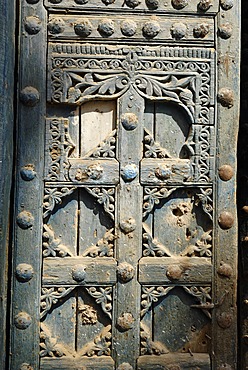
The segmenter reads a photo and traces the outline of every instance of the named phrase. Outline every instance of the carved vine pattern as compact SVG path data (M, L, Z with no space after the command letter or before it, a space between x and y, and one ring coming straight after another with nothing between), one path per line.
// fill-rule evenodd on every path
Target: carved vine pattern
M152 97L159 100L172 101L182 106L188 114L192 123L196 122L208 124L211 114L210 104L212 91L210 77L212 54L209 50L203 51L203 54L199 54L199 58L208 58L210 61L189 61L183 60L175 62L166 59L167 54L175 53L175 49L162 48L159 52L158 48L137 47L104 47L93 45L87 49L83 50L81 54L95 54L94 58L86 57L65 56L73 53L72 48L65 45L63 49L62 55L52 55L51 75L52 97L53 102L66 102L80 105L83 101L98 97L108 97L115 98L123 94L132 86L142 96L146 98ZM57 45L53 45L50 51L61 54ZM178 56L182 57L190 52L185 47ZM198 52L194 50L196 57Z
M161 143L156 142L153 137L149 130L145 129L144 146L145 148L144 153L146 158L171 158L171 156L166 149L162 148L160 144Z
M153 188L145 187L144 190L144 194L143 213L143 217L145 217L154 209L155 205L159 204L161 199L165 199L169 197L176 189L177 188L168 189L164 187L160 188Z
M103 312L111 319L112 319L112 287L89 287L91 288L86 288L86 290L90 296L91 296L95 299L96 303L100 305Z
M41 301L40 306L41 310L40 317L41 319L44 318L51 309L53 305L57 304L59 300L63 298L69 294L75 288L73 287L66 288L62 287L53 287L51 288L42 288L41 295Z
M108 230L100 240L94 245L90 246L86 249L82 255L84 257L88 256L93 258L98 256L101 257L105 256L109 257L113 257L114 253L114 245L113 241L118 237L113 233L115 228L111 228L113 229Z
M208 189L202 188L200 188L200 193L197 193L198 200L196 200L196 204L197 206L200 202L202 204L202 208L204 212L208 215L211 220L213 220L213 207L212 192L213 194L212 188L206 188Z
M104 327L99 334L97 334L95 338L84 346L79 352L79 356L86 356L91 357L95 355L100 356L110 356L111 352L111 336L112 338L111 331L111 325L107 325L109 326Z
M152 334L149 329L145 324L141 322L140 325L141 348L141 355L154 355L152 354L159 355L169 353L169 351L161 342L152 340Z
M62 118L52 118L47 120L47 136L46 151L48 157L46 161L47 165L46 174L46 180L51 181L69 181L68 174L69 165L68 158L72 153L75 147L75 145L72 140L69 133L69 120Z
M143 234L143 255L144 257L151 256L155 257L155 256L159 257L163 256L172 257L172 255L168 248L161 244L157 239L152 237L151 232L151 231L148 226L144 222L143 224L143 228L145 232Z
M43 216L45 218L51 213L57 204L61 204L62 202L62 198L67 196L71 194L76 188L77 187L68 187L56 188L58 187L52 188L47 188L49 187L45 188L45 192L43 204L44 211Z
M209 311L213 309L215 305L210 301L212 301L211 294L211 287L207 286L206 287L198 286L186 287L188 286L182 286L186 293L187 293L194 297L199 304L193 304L189 307L201 309L208 318L211 318L211 314ZM156 287L152 286L153 287L147 286L142 286L141 305L141 318L148 312L152 305L152 304L157 302L161 297L165 297L169 292L175 288L175 286L169 286L165 287L161 286Z
M114 203L115 199L114 197L115 193L115 189L113 188L101 188L97 187L93 188L86 187L85 189L87 190L89 194L96 198L98 203L103 205L105 212L109 215L112 220L114 220L114 214L115 208Z

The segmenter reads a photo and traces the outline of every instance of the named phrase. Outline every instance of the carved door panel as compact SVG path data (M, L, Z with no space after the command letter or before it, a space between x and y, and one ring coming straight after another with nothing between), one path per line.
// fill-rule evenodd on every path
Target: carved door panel
M144 369L236 369L236 266L235 155L238 103L238 5L229 0L214 1L176 0L166 3L156 1L54 0L28 0L21 5L20 74L18 121L18 134L15 230L13 252L13 270L12 325L10 366L12 370L43 369L116 369L121 370Z

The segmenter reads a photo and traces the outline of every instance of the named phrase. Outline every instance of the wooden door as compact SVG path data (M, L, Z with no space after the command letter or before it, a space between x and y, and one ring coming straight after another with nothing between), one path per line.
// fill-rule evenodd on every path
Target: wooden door
M10 368L14 370L49 369L79 370L190 369L236 369L236 243L237 236L235 202L236 141L238 121L239 4L230 0L175 0L165 2L154 0L44 0L22 0L20 12L20 44L18 129L15 230L13 250L13 282Z

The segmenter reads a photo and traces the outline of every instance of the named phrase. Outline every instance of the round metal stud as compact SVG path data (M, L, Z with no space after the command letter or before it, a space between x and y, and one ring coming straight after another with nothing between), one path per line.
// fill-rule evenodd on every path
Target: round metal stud
M143 36L150 39L155 37L159 34L160 30L160 26L158 22L154 20L155 21L149 21L145 23L142 30L143 32Z
M137 176L138 172L138 169L136 165L134 164L129 164L122 168L121 169L121 175L125 182L126 181L130 181L134 180Z
M231 277L233 273L233 269L232 268L229 264L225 263L222 261L220 264L220 265L217 271L219 275L223 276L224 277L230 278Z
M220 0L220 4L223 10L228 10L232 8L234 4L234 1L232 0Z
M207 11L212 5L212 1L210 0L201 0L198 5L199 10L203 11Z
M49 21L48 26L48 31L52 34L59 34L64 32L65 27L65 23L63 19L61 18L53 18Z
M204 23L197 25L193 30L193 34L195 38L204 38L209 32L209 25L205 23Z
M133 113L126 113L121 116L121 123L124 128L129 131L136 129L136 128L138 124L138 117Z
M49 0L49 2L54 4L58 4L62 2L62 0Z
M133 279L134 275L134 270L133 266L126 262L123 262L122 264L121 262L117 268L117 273L120 280L125 283Z
M170 31L171 31L171 33L172 37L178 40L181 39L186 36L187 29L186 25L180 22L178 22L173 24Z
M129 37L133 36L136 32L137 28L137 24L134 21L130 20L126 20L122 22L121 27L121 31L123 35Z
M17 218L17 222L18 226L22 228L23 229L27 229L33 226L34 221L34 217L32 215L29 211L22 211L18 214Z
M224 165L220 167L218 173L219 171L219 176L221 180L225 181L229 181L234 175L234 171L232 167L229 165Z
M166 276L169 278L167 279L174 280L179 280L181 278L183 271L180 266L176 265L170 265L172 266L168 266L166 273Z
M41 0L26 0L28 4L36 4Z
M162 180L166 180L170 178L172 174L171 166L165 165L160 165L155 171L155 173L156 177Z
M20 368L19 370L34 370L34 368L30 365L26 363L23 363Z
M219 224L222 229L229 229L233 226L234 222L234 218L232 214L229 212L225 211L221 213L218 220Z
M121 331L125 331L129 330L133 327L134 319L133 315L130 313L126 313L128 312L124 313L117 319L117 325L120 330Z
M172 0L172 5L174 8L180 10L178 9L182 9L188 5L188 0Z
M87 268L84 266L80 265L76 265L72 270L72 276L73 280L77 281L78 282L83 282L85 279L87 274L85 270Z
M74 26L74 30L77 35L82 37L86 37L90 35L92 31L92 26L91 22L87 19L84 19L84 20Z
M125 0L125 3L128 7L133 9L138 6L141 2L140 0Z
M91 164L93 165L89 165L86 170L86 173L89 179L96 180L100 179L102 177L103 171L103 167L98 164Z
M25 88L21 90L20 95L20 101L25 105L30 107L34 107L39 101L40 100L40 96L38 90L35 88L31 86L26 86Z
M17 328L21 330L23 330L27 329L30 325L32 321L32 319L30 315L28 313L24 312L20 312L15 316L14 321L14 323Z
M41 30L42 26L41 20L36 16L30 16L26 18L24 24L25 29L28 34L32 35L36 34Z
M123 363L119 366L118 366L117 370L133 370L133 367L128 363Z
M98 27L98 31L102 36L106 37L110 37L115 31L115 25L113 21L105 18L99 23Z
M232 90L224 87L225 88L221 88L218 93L218 100L222 106L229 108L231 108L234 104L234 94Z
M22 282L26 282L32 279L34 272L33 268L30 264L22 263L20 264L18 264L16 268L16 276L17 280Z
M36 175L36 173L34 169L34 165L30 164L27 165L21 168L20 172L22 179L26 181L30 181L34 179Z
M218 35L223 39L227 39L231 37L233 31L233 27L232 27L231 23L226 23L221 25L220 25L218 29Z
M159 0L146 0L146 4L149 9L154 10L158 8L159 4Z
M134 218L131 217L127 219L120 222L120 227L123 232L127 234L135 230L137 225L136 226L136 222Z
M233 321L233 314L229 312L223 312L217 316L217 322L220 327L224 329L229 328L231 325Z

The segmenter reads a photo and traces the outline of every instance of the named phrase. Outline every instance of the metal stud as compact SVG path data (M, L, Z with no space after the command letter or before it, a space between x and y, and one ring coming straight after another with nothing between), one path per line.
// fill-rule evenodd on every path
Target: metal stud
M73 280L75 280L77 282L83 282L85 279L87 274L85 270L87 266L77 265L72 269L72 276Z
M25 29L28 34L32 35L36 34L41 30L42 26L41 20L36 16L30 16L26 18L24 24Z
M210 0L200 0L199 4L198 5L199 10L203 11L207 11L212 5L212 1Z
M17 328L21 330L25 330L26 329L30 326L32 322L32 318L31 317L28 313L24 312L20 312L15 316L14 321L14 323Z
M220 327L224 329L229 328L231 325L233 321L233 314L230 312L222 312L221 314L217 315L217 322Z
M222 229L229 229L233 226L234 222L234 218L232 214L229 212L225 211L221 213L218 220L219 224Z
M77 35L83 37L87 37L91 34L92 30L92 26L91 22L87 19L84 19L79 23L74 26L74 30Z
M232 8L234 4L234 1L232 0L220 0L220 4L223 10L228 10Z
M124 128L129 131L136 129L136 128L138 125L138 117L133 113L126 113L121 116L121 123ZM136 80L136 84L138 83Z
M202 23L194 27L193 32L194 37L197 38L204 38L209 32L209 25L206 23Z
M219 275L223 276L224 277L230 278L231 277L233 273L233 269L232 268L229 264L225 263L222 261L220 264L220 265L217 271Z
M134 218L130 217L130 218L124 220L120 222L120 227L123 232L127 234L135 230L137 225L136 226L136 222Z
M117 268L117 272L118 276L121 281L126 283L127 282L133 279L134 275L134 270L133 266L126 262L121 262Z
M172 0L172 5L174 8L180 10L178 9L182 9L188 5L188 0Z
M170 31L171 31L171 33L172 37L178 40L181 39L186 36L187 28L185 24L180 22L178 22L173 24Z
M224 181L228 181L234 176L234 172L233 168L229 165L222 165L219 169L219 177Z
M39 93L37 89L31 86L26 86L25 88L21 90L20 95L20 101L26 106L33 107L39 102L40 98L40 97Z
M128 363L123 363L119 366L118 366L117 370L133 370L133 367Z
M176 265L172 265L167 268L166 277L167 275L168 279L173 280L179 280L181 278L183 271L180 266Z
M22 211L18 214L17 218L17 222L18 226L22 228L23 229L27 229L33 226L34 220L34 218L32 214L28 211Z
M149 21L145 23L142 30L143 32L143 36L150 39L156 37L160 31L160 26L158 22L156 21Z
M109 19L106 18L101 21L100 22L98 26L98 31L102 36L106 37L110 37L115 31L115 25L113 21Z
M227 39L231 37L233 30L232 24L230 23L226 23L221 25L220 25L218 29L218 33L221 38L223 39Z
M33 268L30 264L22 263L20 265L19 263L17 267L16 268L16 276L17 280L22 282L26 282L32 279L34 272Z
M36 173L34 169L34 165L30 164L27 165L21 168L20 172L22 179L26 181L30 181L34 179L36 175Z
M52 34L59 34L64 32L65 27L65 23L63 19L61 18L53 18L49 21L48 26L48 31Z
M133 163L131 164L129 164L122 168L121 169L121 175L125 182L126 181L130 181L134 180L137 176L138 172L138 170L137 166Z
M34 370L34 368L30 365L28 363L24 363L20 365L22 366L18 369L21 370Z
M232 90L224 87L225 88L221 88L218 93L218 100L222 106L229 108L231 108L234 104L234 94Z
M140 0L125 0L125 3L128 7L133 9L138 6L141 2Z
M154 10L158 8L159 4L159 0L146 0L146 4L149 9Z
M121 25L121 31L124 36L128 36L129 37L133 36L136 32L137 28L137 24L132 20L124 20Z
M120 331L125 331L129 330L133 327L134 319L133 315L131 313L125 312L117 319L117 327L118 327Z

